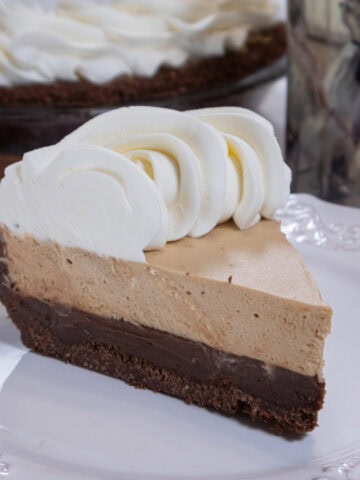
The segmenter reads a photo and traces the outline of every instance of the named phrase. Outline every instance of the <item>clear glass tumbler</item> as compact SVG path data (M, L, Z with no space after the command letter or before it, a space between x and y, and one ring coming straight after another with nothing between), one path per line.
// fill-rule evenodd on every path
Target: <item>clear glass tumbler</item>
M360 206L360 0L288 0L289 20L289 79L288 102L288 125L287 142L288 160L293 172L293 191L310 193L328 200L351 205Z

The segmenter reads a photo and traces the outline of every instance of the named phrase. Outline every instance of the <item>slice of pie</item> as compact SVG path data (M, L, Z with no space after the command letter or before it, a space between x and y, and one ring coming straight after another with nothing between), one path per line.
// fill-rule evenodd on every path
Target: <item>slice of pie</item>
M326 388L322 374L324 340L330 329L331 312L298 254L280 231L280 225L270 217L285 202L289 186L289 176L270 124L252 112L236 108L220 108L181 113L164 109L137 107L107 113L92 120L56 145L26 154L22 161L8 168L0 187L0 218L1 230L0 296L11 318L21 331L23 342L35 351L124 380L130 384L179 397L188 402L230 414L246 413L252 418L269 424L277 431L305 432L315 428Z

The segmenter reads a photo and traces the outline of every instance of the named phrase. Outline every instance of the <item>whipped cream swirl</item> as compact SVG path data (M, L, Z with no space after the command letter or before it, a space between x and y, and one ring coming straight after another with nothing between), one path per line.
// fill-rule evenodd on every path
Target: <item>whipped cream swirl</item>
M283 160L272 126L267 120L248 110L234 107L210 108L182 113L174 110L152 107L125 107L98 116L83 125L54 146L42 148L25 154L23 160L7 168L0 186L0 222L18 235L29 234L40 240L53 240L65 246L82 248L103 255L135 261L145 261L144 251L163 248L166 242L180 239L188 235L198 237L206 234L219 224L232 218L240 229L252 227L263 217L271 218L276 210L284 205L289 194L290 172Z
M274 22L277 9L273 0L254 0L250 1L236 0L156 0L118 1L99 2L95 0L60 0L55 8L48 10L14 0L5 0L0 6L0 85L5 86L33 83L50 83L57 80L72 81L83 79L96 84L103 84L123 75L153 76L162 65L181 66L191 57L200 57L223 54L227 48L240 48L245 43L250 30L267 26Z

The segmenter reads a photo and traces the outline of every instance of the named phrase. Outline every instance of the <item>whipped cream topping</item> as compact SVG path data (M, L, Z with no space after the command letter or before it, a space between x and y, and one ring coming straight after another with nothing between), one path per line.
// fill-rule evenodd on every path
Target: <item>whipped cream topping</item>
M276 18L277 7L275 0L214 0L210 1L198 0L139 0L135 2L130 0L101 2L94 0L60 0L53 9L47 10L37 5L26 4L15 0L5 0L0 6L0 85L5 86L33 83L50 83L57 80L72 81L84 79L96 84L103 84L125 74L152 77L162 65L181 66L190 58L223 54L227 48L241 48L246 41L249 31L272 24Z
M29 234L40 240L52 240L69 247L77 247L103 255L135 261L146 261L143 251L163 248L166 242L180 239L188 235L198 237L206 234L219 224L232 218L241 230L256 224L262 216L269 218L286 202L290 184L290 171L284 162L271 124L260 116L245 109L234 107L212 108L185 112L153 107L124 107L98 116L83 125L54 146L42 148L25 154L22 161L8 167L0 186L0 222L17 235Z

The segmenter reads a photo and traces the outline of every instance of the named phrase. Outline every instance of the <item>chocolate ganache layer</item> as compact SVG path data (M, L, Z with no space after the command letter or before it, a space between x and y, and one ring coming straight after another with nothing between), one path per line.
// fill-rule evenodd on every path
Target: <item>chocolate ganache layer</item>
M182 398L187 402L215 409L228 414L245 413L255 420L268 423L277 432L289 431L300 433L312 430L317 425L317 411L321 408L326 386L313 377L300 374L284 368L275 367L254 359L222 352L206 345L147 327L135 325L122 319L105 318L66 306L39 300L21 295L10 282L5 262L0 262L0 299L6 307L11 318L20 330L24 344L35 351L123 380L134 386L147 388Z

